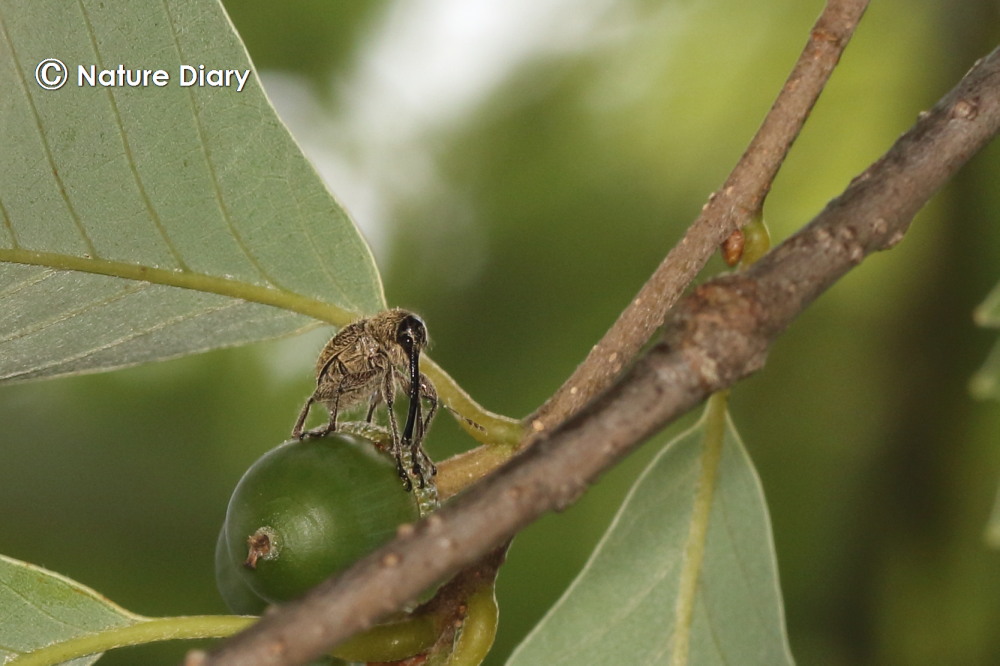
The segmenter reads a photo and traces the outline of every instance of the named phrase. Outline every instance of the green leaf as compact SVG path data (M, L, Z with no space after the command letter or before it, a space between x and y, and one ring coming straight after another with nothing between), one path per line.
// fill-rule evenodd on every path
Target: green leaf
M317 319L336 324L385 308L381 284L370 251L351 220L326 189L275 114L252 69L244 87L180 86L181 65L243 72L253 67L218 0L168 0L158 3L40 0L0 6L0 115L0 291L5 315L0 322L0 379L23 379L106 369L287 334L313 325ZM170 80L162 87L80 85L79 67L116 71L120 65L128 69L164 70ZM68 67L69 81L58 90L45 90L36 82L36 65L56 57Z
M0 656L6 661L12 658L55 643L77 637L131 624L142 619L115 605L92 590L50 571L0 555ZM94 656L71 661L74 666L93 663L98 657Z
M236 616L198 616L150 618L134 614L118 606L91 589L58 574L33 565L0 555L0 660L12 666L39 666L64 663L79 666L91 665L104 651L114 648L166 640L225 637L245 628L257 618Z
M760 483L737 433L725 412L724 398L715 397L699 423L666 446L639 478L593 555L568 590L510 658L508 666L543 664L793 664L787 641L769 520Z

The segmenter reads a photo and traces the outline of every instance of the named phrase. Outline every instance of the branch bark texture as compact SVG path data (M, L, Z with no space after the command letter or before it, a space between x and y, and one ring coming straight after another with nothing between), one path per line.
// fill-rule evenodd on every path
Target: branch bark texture
M269 613L257 625L219 647L214 653L190 658L189 663L253 665L303 663L413 599L426 587L475 562L543 513L569 506L600 474L650 436L709 396L762 367L770 344L812 301L871 253L892 247L902 238L915 214L953 173L1000 130L1000 48L976 64L957 87L928 112L882 158L854 180L843 194L831 202L812 222L744 272L709 281L680 302L667 319L661 339L613 387L490 476L420 523L406 528L393 542L362 560L342 576L325 582L299 601Z
M834 69L868 4L868 0L830 0L812 29L808 42L756 135L722 187L712 195L699 216L603 337L565 383L533 414L525 420L535 434L552 429L608 387L662 324L667 313L723 241L735 230L741 228L758 212L782 163Z

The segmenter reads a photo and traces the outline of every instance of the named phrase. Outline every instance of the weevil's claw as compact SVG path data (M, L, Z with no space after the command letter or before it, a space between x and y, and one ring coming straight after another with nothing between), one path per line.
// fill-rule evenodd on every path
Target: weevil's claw
M437 474L437 470L436 466L422 450L419 453L419 459L414 461L414 474L420 481L420 488L426 488L431 482L430 480Z
M336 430L328 424L329 425L322 426L303 432L297 439L301 440L307 438L316 438L323 437Z
M409 492L414 488L408 472L404 467L401 461L397 460L397 472L402 482L405 491Z

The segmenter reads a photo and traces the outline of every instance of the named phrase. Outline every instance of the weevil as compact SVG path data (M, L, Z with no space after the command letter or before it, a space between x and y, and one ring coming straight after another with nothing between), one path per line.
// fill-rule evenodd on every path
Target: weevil
M316 389L303 406L292 430L292 436L299 439L307 435L320 436L336 430L340 413L368 402L366 422L371 423L377 407L382 403L386 404L391 440L391 450L404 485L411 488L410 473L424 486L435 473L435 467L422 449L422 442L438 406L438 396L433 384L419 369L419 355L428 345L427 329L420 317L406 310L395 308L356 321L342 328L323 348L316 362ZM327 425L305 432L303 428L313 403L322 403L330 413ZM406 421L400 433L394 409L397 388L409 397ZM402 461L404 447L411 453L412 469L405 468ZM426 401L429 405L425 417L420 401Z

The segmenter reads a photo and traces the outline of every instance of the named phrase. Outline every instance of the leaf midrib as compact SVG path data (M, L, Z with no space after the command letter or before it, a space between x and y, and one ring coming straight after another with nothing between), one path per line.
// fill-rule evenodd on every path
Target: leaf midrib
M67 271L76 271L187 289L216 294L275 307L311 317L340 327L359 317L358 313L287 290L270 286L255 285L247 282L186 270L172 270L132 263L16 248L0 248L0 262L5 262L45 267Z

